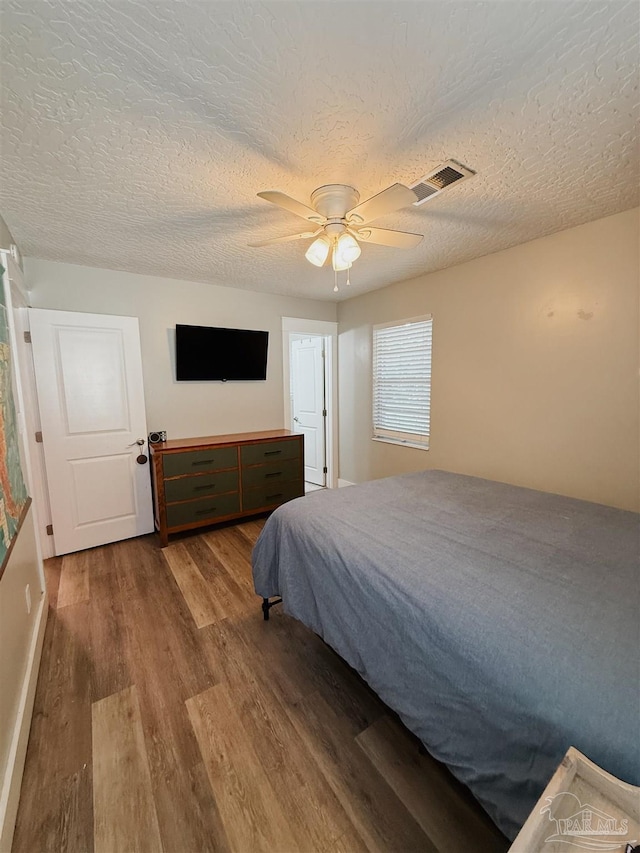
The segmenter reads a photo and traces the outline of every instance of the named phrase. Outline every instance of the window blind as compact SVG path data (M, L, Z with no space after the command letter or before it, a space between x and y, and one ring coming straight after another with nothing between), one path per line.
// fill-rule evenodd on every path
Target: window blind
M432 319L430 315L399 323L379 325L373 327L373 438L378 439L428 448L430 425L431 359L432 345Z

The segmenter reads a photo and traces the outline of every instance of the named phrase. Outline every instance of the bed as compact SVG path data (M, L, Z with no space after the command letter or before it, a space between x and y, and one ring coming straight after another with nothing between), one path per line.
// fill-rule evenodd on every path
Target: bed
M279 507L268 520L253 551L254 586L261 597L282 596L284 610L316 632L368 682L429 750L466 784L506 836L514 838L570 744L621 780L640 785L639 515L617 509L444 471L424 471L330 491L316 492Z

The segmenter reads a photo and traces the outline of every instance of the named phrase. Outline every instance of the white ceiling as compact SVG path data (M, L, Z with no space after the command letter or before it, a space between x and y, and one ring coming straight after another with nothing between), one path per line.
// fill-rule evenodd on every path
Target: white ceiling
M309 0L267 3L190 0L2 0L2 153L0 209L24 255L321 299L334 299L332 271L313 268L304 258L307 241L249 250L248 241L306 229L304 221L255 197L258 190L279 189L307 203L312 189L332 181L355 185L363 200L396 181L411 183L451 156L479 172L477 176L419 208L406 209L376 221L376 225L426 234L417 250L401 250L365 245L343 298L457 263L628 208L638 203L638 80L640 4L634 1L397 2Z

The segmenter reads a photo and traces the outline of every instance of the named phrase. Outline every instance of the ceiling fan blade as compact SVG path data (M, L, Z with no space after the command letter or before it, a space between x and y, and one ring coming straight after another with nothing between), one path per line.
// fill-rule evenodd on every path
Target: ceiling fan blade
M303 218L315 223L322 224L326 219L316 211L302 203L283 193L278 191L264 191L256 194L261 198L281 207Z
M358 230L350 229L357 239L362 241L391 247L402 248L413 248L419 244L423 239L423 235L386 229L377 228L365 226Z
M310 231L268 239L252 243L246 244L250 247L262 247L274 244L298 240L311 238L320 233L322 230L321 228L314 231Z
M346 213L346 219L353 225L364 224L384 215L394 212L417 201L417 196L412 190L402 184L396 183L367 200L361 203Z

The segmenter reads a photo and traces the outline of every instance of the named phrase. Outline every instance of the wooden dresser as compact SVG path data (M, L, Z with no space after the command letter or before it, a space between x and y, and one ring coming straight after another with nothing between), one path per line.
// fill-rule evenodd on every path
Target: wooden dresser
M162 547L166 546L170 534L271 510L291 499L304 495L303 436L284 430L265 431L171 440L150 446L151 451L155 520Z

